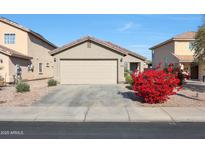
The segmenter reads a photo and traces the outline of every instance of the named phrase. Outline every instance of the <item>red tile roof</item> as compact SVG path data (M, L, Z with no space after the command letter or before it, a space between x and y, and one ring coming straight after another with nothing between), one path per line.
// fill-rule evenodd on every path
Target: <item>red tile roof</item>
M180 34L173 37L175 39L195 39L196 33L197 32L186 32L181 34Z
M32 59L32 57L30 57L20 53L20 52L14 50L1 45L0 46L0 53L2 53L8 56L20 58L25 59Z
M172 41L177 40L194 40L195 38L196 32L184 32L184 33L176 35L170 39L156 45L150 48L150 50L152 50L159 47L164 45Z
M128 50L129 49L126 49L110 42L101 40L94 37L88 36L84 37L83 37L77 40L67 44L52 51L49 52L51 53L49 54L54 55L65 50L70 48L79 44L87 41L91 41L106 47L116 51L121 54L123 55L127 55L128 54L143 60L147 59L146 58L138 54Z

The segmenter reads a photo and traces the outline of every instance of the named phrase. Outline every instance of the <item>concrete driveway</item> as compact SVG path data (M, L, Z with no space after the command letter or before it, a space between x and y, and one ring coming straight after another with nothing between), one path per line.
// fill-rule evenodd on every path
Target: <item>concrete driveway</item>
M129 90L123 85L59 85L59 86L56 90L44 97L39 101L34 104L34 106L55 106L80 107L92 107L96 106L105 107L124 106L137 105L136 99L137 99L133 92Z

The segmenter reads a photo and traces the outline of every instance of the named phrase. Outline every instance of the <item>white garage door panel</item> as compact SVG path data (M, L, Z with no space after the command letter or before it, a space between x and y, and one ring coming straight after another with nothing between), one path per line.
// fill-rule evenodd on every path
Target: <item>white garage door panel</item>
M117 61L115 60L61 60L60 66L61 78L61 84L116 84L117 82Z

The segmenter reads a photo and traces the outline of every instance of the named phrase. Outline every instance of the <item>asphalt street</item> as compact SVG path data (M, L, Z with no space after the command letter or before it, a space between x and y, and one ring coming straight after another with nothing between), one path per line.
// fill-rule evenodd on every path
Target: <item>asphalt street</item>
M81 123L76 122L72 123L60 122L0 122L0 138L9 139L70 139L205 139L205 123L164 123L166 122L160 123L142 123L120 122L88 122L79 122Z

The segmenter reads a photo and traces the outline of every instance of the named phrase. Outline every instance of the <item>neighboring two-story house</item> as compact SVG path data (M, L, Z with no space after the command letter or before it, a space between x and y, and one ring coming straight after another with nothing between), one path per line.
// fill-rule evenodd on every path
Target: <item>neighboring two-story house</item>
M0 18L0 67L2 68L0 71L0 76L4 78L6 82L13 82L16 75L19 71L23 80L30 80L46 78L53 77L53 58L48 52L51 50L55 50L56 46L44 38L44 37L37 33L16 23L4 18Z
M170 63L176 64L180 64L182 69L187 72L191 75L191 79L197 79L202 80L205 75L205 62L202 62L198 63L194 62L194 52L192 49L192 43L195 39L196 32L186 32L181 34L177 35L170 39L154 46L149 49L152 50L152 56L153 68L154 68L161 63L161 67L163 68L167 67Z

